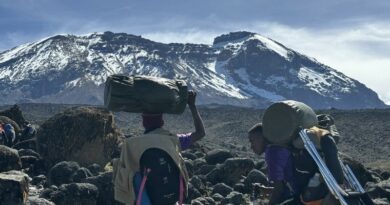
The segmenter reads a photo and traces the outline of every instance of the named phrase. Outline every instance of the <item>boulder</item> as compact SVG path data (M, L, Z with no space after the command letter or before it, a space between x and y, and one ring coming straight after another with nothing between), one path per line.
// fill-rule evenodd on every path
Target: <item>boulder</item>
M31 183L32 185L36 185L40 186L38 185L42 186L46 183L47 179L45 175L39 175L34 177L33 176Z
M212 197L215 201L219 202L223 200L224 198L221 194L217 193L216 193L212 195Z
M232 153L228 150L224 149L216 149L208 152L207 153L205 157L206 162L211 165L214 165L218 163L223 163L226 159L234 157Z
M114 124L113 114L102 109L90 107L78 107L76 108L71 108L61 113L57 114L49 119L41 125L37 132L37 145L38 151L45 160L46 162L46 166L49 167L61 161L75 161L84 167L94 163L104 166L111 160L111 156L118 145L119 138L121 134Z
M221 201L221 205L227 204L238 205L246 204L243 194L235 191L231 192L228 196L227 194L226 198Z
M117 204L114 199L114 190L112 182L112 178L113 172L105 172L97 176L89 177L81 181L84 183L87 183L95 185L98 189L97 205L117 205Z
M95 176L99 175L99 171L100 172L102 171L102 167L98 164L94 163L95 164L92 164L87 167L91 173Z
M14 146L13 144L13 148L14 148L18 150L23 149L27 149L36 150L37 146L36 139L30 139L26 140L23 140L25 141L17 142Z
M234 191L240 192L241 193L245 193L246 192L245 185L242 183L236 183L233 187Z
M218 166L208 174L206 176L207 180L212 183L214 184L219 182L223 182L227 184L232 186L239 181L242 177L247 175L254 167L254 163L253 160L246 158L231 158L227 160L220 166Z
M12 170L18 170L22 168L22 163L17 150L13 149L3 145L0 145L0 172L4 172Z
M27 200L29 189L29 179L28 175L27 175L22 172L13 170L14 171L11 171L0 173L0 204L4 205L25 204Z
M217 193L225 197L231 192L234 190L229 186L223 183L219 183L215 185L214 184L212 194L216 194Z
M191 205L214 205L216 204L213 198L209 197L199 197L197 198L193 200L192 199Z
M198 169L197 170L195 173L195 174L200 175L206 175L212 171L212 170L216 168L216 165L210 165L206 164L202 166Z
M205 194L206 190L206 187L202 181L198 176L194 176L190 179L190 183L198 190L203 194Z
M18 153L20 157L25 156L33 156L37 158L41 158L41 157L38 153L31 149L20 149L19 148Z
M183 158L193 160L197 159L197 156L194 154L188 151L183 151L181 154Z
M43 198L33 197L29 197L27 201L27 204L25 205L55 205L54 203L48 200Z
M376 184L372 183L373 182L368 183L366 187L367 193L373 198L385 198L390 199L390 180L384 180L386 181L382 181Z
M390 201L388 199L382 198L380 199L375 199L374 202L375 205L389 205L390 203Z
M59 186L59 185L73 182L73 178L76 173L80 168L80 167L77 162L72 162L64 161L59 163L58 163L50 169L48 176L48 180L49 184Z
M200 192L190 183L188 183L188 195L185 200L186 205L187 203L191 203L192 200L202 196Z
M97 204L98 190L96 186L88 183L70 183L72 184L67 184L61 185L57 190L53 190L50 194L49 192L50 201L52 201L57 205L95 205Z
M268 185L268 181L266 175L260 171L256 169L253 169L253 170L249 172L244 182L245 186L245 190L248 191L252 190L253 184L255 183L259 183L264 185Z
M94 175L89 171L90 170L84 167L81 167L81 168L77 170L73 177L73 181L76 182L80 182L84 179L89 178L87 177L91 177Z

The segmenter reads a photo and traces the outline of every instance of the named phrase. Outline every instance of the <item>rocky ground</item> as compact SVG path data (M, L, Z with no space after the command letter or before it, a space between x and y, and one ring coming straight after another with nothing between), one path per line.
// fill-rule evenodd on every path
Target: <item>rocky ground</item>
M0 145L0 204L16 204L25 202L29 204L114 204L111 180L112 172L109 162L111 158L116 156L114 147L109 146L112 139L123 135L140 135L142 131L140 114L116 113L112 116L104 111L97 109L71 109L64 113L56 114L75 106L70 105L36 104L19 105L25 119L39 128L36 138L10 148ZM266 184L266 166L261 156L256 156L251 152L246 136L247 130L255 123L260 121L263 110L231 107L210 106L199 108L206 128L207 135L198 145L182 153L191 176L186 204L250 204L254 197L252 193L252 183ZM377 204L389 204L390 198L390 137L390 109L380 110L322 110L317 113L329 113L335 118L336 124L342 136L339 147L345 159ZM182 133L193 131L191 115L187 110L183 115L165 115L165 127L173 132ZM260 204L264 204L267 200L257 197ZM10 106L4 106L0 110L10 109ZM93 152L94 160L88 158Z

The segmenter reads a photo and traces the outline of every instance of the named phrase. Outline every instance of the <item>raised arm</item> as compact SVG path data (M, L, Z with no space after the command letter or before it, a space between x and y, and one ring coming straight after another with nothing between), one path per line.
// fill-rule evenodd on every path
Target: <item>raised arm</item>
M195 104L196 98L197 93L193 91L189 91L188 96L188 100L187 102L193 118L195 129L195 133L194 131L191 135L191 145L205 136L205 131L202 119L201 118Z

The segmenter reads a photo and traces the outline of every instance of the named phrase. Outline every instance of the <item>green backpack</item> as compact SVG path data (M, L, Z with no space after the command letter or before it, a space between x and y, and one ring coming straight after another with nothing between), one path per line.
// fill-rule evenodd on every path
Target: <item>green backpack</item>
M315 113L312 108L305 104L301 102L290 100L286 101L276 102L267 108L263 116L262 122L263 124L263 132L264 136L271 144L282 145L288 145L298 136L297 132L299 128L310 128L319 124Z
M180 114L185 110L188 94L187 85L185 81L179 80L174 80L163 78L148 76L137 76L113 75L108 77L105 84L104 99L104 104L106 108L112 111L123 111L127 112L140 113L144 112L149 113L161 113Z

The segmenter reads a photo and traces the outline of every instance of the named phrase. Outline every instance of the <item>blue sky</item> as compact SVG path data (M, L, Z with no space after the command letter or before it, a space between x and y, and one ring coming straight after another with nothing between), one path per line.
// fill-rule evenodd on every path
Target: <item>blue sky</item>
M106 31L121 32L138 35L160 42L186 42L211 44L214 37L224 33L241 30L252 31L273 39L293 49L315 58L321 62L330 66L365 84L378 93L383 100L390 104L390 0L324 0L320 1L306 0L190 0L142 0L138 1L128 0L26 0L0 0L0 52L4 51L21 44L37 40L57 34L83 34Z

